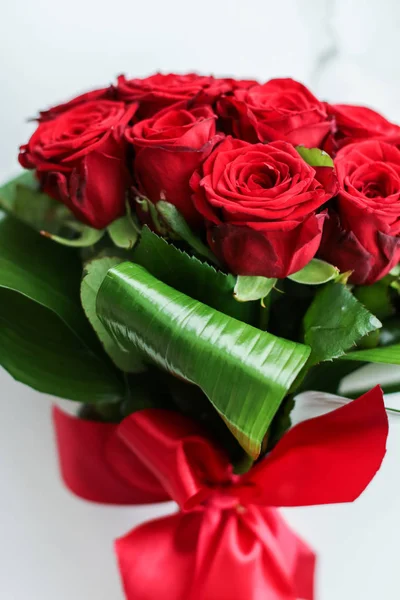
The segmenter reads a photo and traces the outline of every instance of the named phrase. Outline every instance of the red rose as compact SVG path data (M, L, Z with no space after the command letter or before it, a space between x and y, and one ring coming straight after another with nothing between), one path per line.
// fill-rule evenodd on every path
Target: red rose
M227 86L227 90L223 93L230 93L236 90L241 89L245 90L256 85L259 85L258 81L254 80L240 80L232 78L221 78L215 80L220 84L224 84L224 86Z
M90 91L82 94L64 103L55 106L40 112L39 121L43 121L55 118L55 117L64 112L81 104L94 101L107 99L112 100L115 98L115 88L112 86L109 87Z
M128 80L124 75L118 77L117 93L119 99L128 102L140 102L138 117L143 118L149 118L159 111L176 103L195 98L199 104L211 104L220 95L233 89L228 80L216 79L211 76L203 76L193 73L182 75L157 73L149 77L142 79L137 78Z
M371 140L349 145L340 150L335 160L335 164L340 187L336 210L332 210L330 218L326 224L319 255L344 271L353 270L351 281L358 284L370 284L383 277L395 265L400 261L400 169L400 149L383 142Z
M235 136L250 142L267 142L277 140L283 140L295 145L303 145L309 147L322 147L331 133L331 124L324 104L318 101L305 86L291 79L274 79L262 85L255 85L247 89L239 89L235 91L233 97L222 98L218 105L218 112L226 120L231 123L232 132Z
M376 139L397 145L400 145L400 127L390 122L378 113L366 107L347 105L327 105L327 109L329 114L334 117L336 125L335 139L339 148L351 143L367 139Z
M138 123L126 131L126 138L135 148L134 170L140 192L154 202L158 201L162 198L175 205L191 225L196 225L199 221L199 216L192 203L189 181L193 172L211 151L213 146L222 136L216 136L216 117L210 107L202 106L189 109L178 107L162 111L152 118Z
M128 110L123 103L103 100L81 104L62 113L53 119L40 123L27 144L20 148L19 163L27 169L35 169L44 191L68 206L78 219L96 228L102 228L124 213L125 195L130 179L125 163L125 155L126 143L124 137L124 131L136 108L133 104Z
M290 144L280 141L267 144L253 144L227 137L211 154L202 166L192 177L191 184L194 191L194 202L197 209L207 221L209 243L213 250L226 264L230 271L236 274L283 278L305 266L317 252L321 237L325 213L316 212L335 192L336 188L327 191L317 178L329 180L325 176L326 167L320 172L308 165Z

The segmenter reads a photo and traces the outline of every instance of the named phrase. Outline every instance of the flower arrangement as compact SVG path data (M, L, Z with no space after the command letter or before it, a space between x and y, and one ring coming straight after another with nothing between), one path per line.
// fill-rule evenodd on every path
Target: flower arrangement
M368 108L321 102L303 85L291 79L275 79L264 83L196 75L156 74L141 80L120 76L114 85L87 93L40 113L33 136L20 148L19 161L25 171L0 188L0 294L1 298L0 363L18 380L42 392L80 403L76 418L55 409L54 418L62 474L71 491L91 501L130 504L174 499L181 509L176 515L143 525L117 542L117 551L126 597L130 600L232 600L236 599L313 600L314 553L285 524L275 507L351 502L361 494L380 466L385 452L387 421L380 387L353 394L357 398L332 412L291 427L290 415L296 394L312 390L338 395L343 378L368 363L400 364L400 234L400 128Z

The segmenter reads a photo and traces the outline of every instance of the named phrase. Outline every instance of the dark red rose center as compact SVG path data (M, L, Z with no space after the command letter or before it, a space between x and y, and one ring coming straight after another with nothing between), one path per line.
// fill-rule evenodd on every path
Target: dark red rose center
M250 189L258 188L269 189L275 187L279 181L280 175L276 168L268 164L264 164L256 173L251 174L249 178L248 183Z

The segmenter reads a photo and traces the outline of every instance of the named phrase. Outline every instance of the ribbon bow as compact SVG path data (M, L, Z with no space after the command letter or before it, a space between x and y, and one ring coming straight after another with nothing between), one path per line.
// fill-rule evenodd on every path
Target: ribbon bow
M287 432L273 450L242 477L234 475L226 454L204 432L197 423L177 413L159 409L147 409L134 413L117 425L80 420L55 409L54 416L62 474L67 486L79 496L92 501L116 504L133 504L175 500L181 509L175 514L143 524L115 543L126 596L130 600L312 600L315 555L288 527L274 507L314 505L354 501L373 478L384 457L388 427L381 389L377 387L358 399L327 414L302 422Z

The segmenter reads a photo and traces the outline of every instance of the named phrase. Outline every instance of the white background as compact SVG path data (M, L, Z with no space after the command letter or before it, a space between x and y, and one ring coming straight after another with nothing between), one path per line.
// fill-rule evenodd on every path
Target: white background
M400 122L400 4L395 0L279 0L204 0L200 3L180 0L112 0L70 0L66 2L18 0L12 3L1 0L0 27L0 180L9 177L17 170L17 146L25 141L34 125L25 121L39 110L91 87L106 85L119 73L141 76L156 71L191 71L267 79L274 76L292 76L305 82L320 97L332 100L367 104L382 111L387 117ZM169 511L172 507L106 508L88 504L69 495L58 479L50 419L51 400L12 381L5 372L0 372L0 598L8 600L123 600L113 556L112 540L149 516ZM285 510L290 521L319 553L317 600L398 600L400 583L398 572L400 472L400 419L392 418L388 452L383 468L365 494L353 505Z

